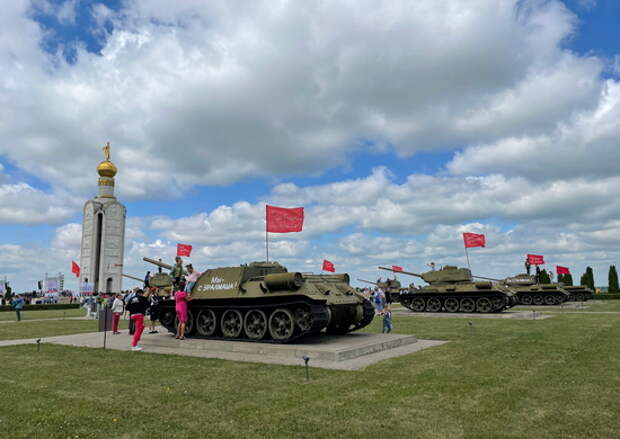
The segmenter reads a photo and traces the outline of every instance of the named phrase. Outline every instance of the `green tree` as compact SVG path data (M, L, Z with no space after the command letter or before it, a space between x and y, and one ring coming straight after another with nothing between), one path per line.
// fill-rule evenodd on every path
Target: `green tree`
M588 266L586 269L585 276L585 285L592 289L593 291L595 290L593 272L592 268Z
M608 293L613 294L615 294L620 293L620 290L618 280L618 276L615 265L611 265L609 269L608 280Z
M573 281L572 276L570 273L568 274L563 275L563 281L564 285L569 286L573 286Z
M539 282L545 284L545 283L549 283L551 282L550 277L546 270L544 268L540 273L540 278Z

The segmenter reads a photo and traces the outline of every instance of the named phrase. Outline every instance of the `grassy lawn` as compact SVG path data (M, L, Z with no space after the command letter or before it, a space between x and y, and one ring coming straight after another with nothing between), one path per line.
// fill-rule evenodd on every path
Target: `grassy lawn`
M85 311L81 309L67 309L65 310L42 310L22 311L21 316L23 320L50 319L69 317L82 317L85 315ZM13 311L2 311L0 314L0 321L16 321L16 313Z
M474 320L471 328L464 319L395 317L395 332L416 334L421 338L448 339L451 343L399 358L387 360L362 371L349 372L311 369L311 382L305 385L303 368L162 355L43 345L39 354L33 346L3 347L0 351L4 373L0 375L0 399L7 410L0 411L0 437L104 438L215 437L330 437L517 438L616 438L620 429L620 375L617 371L620 363L620 315L566 314L538 321L495 320ZM23 328L44 323L50 331L71 323L82 329L96 322L53 321L25 323ZM379 319L367 331L379 331Z
M0 324L0 340L6 340L40 338L55 336L97 331L99 322L91 320L49 320L47 321L26 321ZM122 329L127 329L127 321L121 320L119 327Z

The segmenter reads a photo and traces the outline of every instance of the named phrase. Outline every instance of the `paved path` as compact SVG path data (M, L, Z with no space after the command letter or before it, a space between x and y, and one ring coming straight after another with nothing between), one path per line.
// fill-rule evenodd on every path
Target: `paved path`
M448 341L428 340L419 340L410 335L353 333L340 336L330 336L323 334L303 339L299 343L282 344L239 342L194 339L176 340L169 333L161 331L157 334L144 334L141 341L144 351L149 353L168 354L260 363L303 366L302 356L306 355L310 358L309 367L346 370L358 370L383 360L409 354L446 343ZM103 333L88 333L42 338L42 342L72 346L99 348L103 347ZM125 330L119 335L107 335L107 349L130 351L130 338ZM35 339L0 341L0 347L27 344L37 344Z

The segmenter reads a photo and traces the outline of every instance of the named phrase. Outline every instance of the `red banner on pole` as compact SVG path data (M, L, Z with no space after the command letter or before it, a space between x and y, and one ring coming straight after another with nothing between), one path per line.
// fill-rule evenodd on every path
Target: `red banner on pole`
M401 266L397 266L393 265L391 267L393 271L403 271L403 268Z
M543 255L540 255L528 254L527 257L528 262L533 265L543 265L545 264Z
M304 208L284 208L267 205L266 208L266 232L278 233L301 232L303 228L304 214Z
M178 243L177 246L177 256L182 256L187 257L191 256L192 246L190 245L182 244Z
M75 276L79 278L80 276L80 268L78 264L74 261L72 261L72 273L76 275Z
M467 233L463 233L463 237L465 248L480 247L485 247L486 242L485 239L485 235L483 234Z
M322 270L324 271L335 272L335 268L333 263L327 260L324 260L322 266Z
M558 275L562 275L560 274L566 275L570 274L570 271L568 267L558 266L556 266L556 271Z

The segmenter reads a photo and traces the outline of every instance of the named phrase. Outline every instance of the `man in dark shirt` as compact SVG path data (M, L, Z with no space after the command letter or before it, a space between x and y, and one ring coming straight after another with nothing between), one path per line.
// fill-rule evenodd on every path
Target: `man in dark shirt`
M131 348L134 351L139 351L143 349L138 344L144 329L144 317L149 304L147 299L144 295L144 290L138 289L135 295L129 299L126 308L129 312L130 318L134 323L135 328Z

